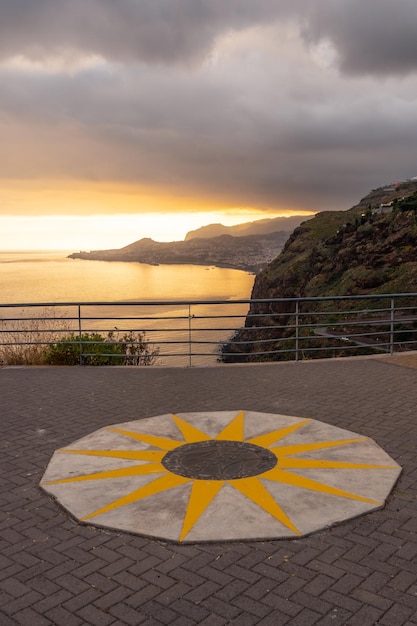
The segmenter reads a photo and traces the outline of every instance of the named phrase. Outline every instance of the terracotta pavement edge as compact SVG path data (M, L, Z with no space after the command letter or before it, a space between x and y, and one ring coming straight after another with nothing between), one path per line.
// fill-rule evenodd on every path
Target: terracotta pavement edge
M227 624L263 626L333 624L403 626L417 625L417 355L398 357L351 358L290 363L182 368L4 367L0 369L1 474L0 481L0 626L18 625L37 626L104 626L139 625L218 626ZM384 508L300 539L179 545L78 523L39 487L40 480L54 451L104 426L172 412L229 411L241 409L311 418L373 438L404 469Z

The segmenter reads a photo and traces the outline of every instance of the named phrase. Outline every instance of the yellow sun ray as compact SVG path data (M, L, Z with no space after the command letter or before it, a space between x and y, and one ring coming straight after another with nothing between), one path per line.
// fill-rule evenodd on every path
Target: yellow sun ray
M174 414L172 414L172 417L187 443L195 443L212 439L207 434L185 421L180 418Z
M251 478L232 480L226 481L237 490L247 497L265 511L271 515L288 528L298 535L302 535L290 519L285 513L262 483L256 476Z
M278 440L283 438L297 430L301 427L307 423L311 421L311 419L306 419L290 426L267 433L262 435L245 440L247 444L248 443L264 447L269 447Z
M279 457L294 455L310 451L323 449L332 447L336 447L367 440L363 437L362 438L348 439L344 440L310 443L273 447L269 449Z
M287 458L279 459L279 469L300 469L304 468L309 469L316 469L314 468L323 469L397 469L393 466L385 465L379 465L355 463L349 463L341 461L314 460L310 459Z
M235 417L215 438L215 440L223 440L244 441L244 411L240 411Z
M225 481L208 481L194 480L188 506L186 512L180 537L180 542L184 539L207 508L224 484Z
M180 434L182 440L137 432L115 426L108 426L108 430L141 443L143 448L152 447L157 449L104 450L100 449L63 449L56 451L65 454L118 459L136 462L126 467L105 470L43 482L42 485L54 485L111 479L142 477L149 475L148 483L133 489L132 480L128 486L133 490L123 495L117 492L117 482L107 484L116 490L109 489L108 504L82 517L84 521L191 482L189 499L182 516L182 526L178 541L182 542L192 530L200 519L204 522L207 510L226 483L297 536L301 534L294 522L278 503L279 491L274 496L268 489L266 480L296 488L380 506L382 503L301 475L296 470L322 469L327 470L353 470L357 469L372 470L396 470L398 466L350 462L319 458L302 458L306 453L340 447L370 440L364 437L336 440L283 445L283 440L313 420L305 419L260 435L245 439L245 412L240 410L214 438L175 414L170 415ZM185 477L175 472L181 470L180 465L165 465L164 458L176 449L185 446L184 455L188 454L190 444L211 443L202 447L207 455L207 450L222 450L222 445L215 446L214 441L241 442L236 448L244 450L246 443L263 448L276 457L277 463L273 468L257 475L234 474L230 480L215 473L219 479L201 479L198 469ZM214 453L212 462L220 467L222 462L217 459ZM243 467L246 460L244 452L241 458ZM88 502L83 514L91 508ZM199 446L195 445L196 459ZM176 454L181 459L181 450ZM126 486L121 480L121 489ZM136 447L130 442L129 448ZM302 436L307 438L309 431Z
M156 461L161 461L166 452L142 450L125 451L127 450L85 450L63 449L58 451L60 453L70 454L89 455L93 456L117 458L129 460Z
M85 481L94 480L109 479L125 477L130 477L147 474L160 473L166 473L165 468L159 463L151 464L136 465L129 467L103 471L66 478L42 483L42 484L47 485L67 483Z
M117 508L130 504L134 502L173 488L191 481L191 479L174 474L169 473L152 482L135 490L99 509L81 518L84 521L93 517L100 515Z
M176 448L179 446L184 444L184 441L179 441L172 439L151 435L129 431L112 427L108 427L107 429L117 433L128 437L164 450L171 450Z
M377 505L382 504L374 500L357 495L305 477L285 471L275 467L261 475L261 478L314 491L336 496L369 503Z

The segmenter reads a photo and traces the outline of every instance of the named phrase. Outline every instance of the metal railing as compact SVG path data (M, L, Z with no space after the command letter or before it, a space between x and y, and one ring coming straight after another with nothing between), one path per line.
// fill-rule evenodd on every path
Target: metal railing
M220 362L241 362L261 360L293 360L366 354L382 352L389 353L417 349L417 293L398 293L369 296L331 296L327 297L200 301L82 302L0 304L0 361L4 364L25 364L36 363L142 365L205 365Z

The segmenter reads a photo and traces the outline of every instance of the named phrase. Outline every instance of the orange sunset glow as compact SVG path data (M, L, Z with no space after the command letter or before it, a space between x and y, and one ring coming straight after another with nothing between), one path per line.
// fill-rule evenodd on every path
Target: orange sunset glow
M57 250L98 249L124 246L140 238L149 237L157 241L176 241L184 239L187 232L211 223L221 223L227 226L268 218L298 214L310 215L312 213L292 210L271 211L245 207L230 207L218 205L207 199L183 196L171 197L157 191L142 190L137 186L62 181L46 183L27 181L17 185L9 182L0 189L0 202L11 211L0 216L0 249L52 249ZM25 214L12 214L15 207L22 208Z

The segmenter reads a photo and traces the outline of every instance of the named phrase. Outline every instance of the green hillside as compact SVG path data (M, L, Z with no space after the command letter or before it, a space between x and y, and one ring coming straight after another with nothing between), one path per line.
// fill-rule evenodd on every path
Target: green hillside
M385 293L417 292L417 181L411 181L374 190L348 211L319 213L313 218L301 224L291 235L279 256L270 263L256 277L251 298L258 299L352 295L361 295ZM291 338L292 332L289 328L292 322L293 305L288 303L270 304L252 304L249 313L260 317L248 317L244 328L237 333L235 340L246 342L249 338L247 328L251 328L250 339L254 338L253 327L269 327L272 320L262 315L273 313L289 313L280 331L274 331L276 338ZM225 360L236 360L226 357L243 350L254 354L245 360L256 360L256 352L262 351L262 345L255 343L242 348L227 346L224 350ZM256 333L256 340L271 338L271 331L267 328L260 329Z

